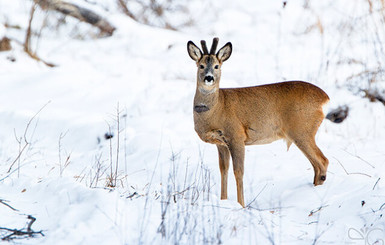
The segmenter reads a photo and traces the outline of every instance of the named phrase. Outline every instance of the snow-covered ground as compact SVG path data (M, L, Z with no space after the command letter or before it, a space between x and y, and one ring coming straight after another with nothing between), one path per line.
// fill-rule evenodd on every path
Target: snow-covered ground
M118 28L112 37L94 39L95 28L69 18L57 30L47 27L42 29L40 38L34 37L32 45L40 57L58 66L52 69L28 57L16 40L23 42L28 21L31 2L23 0L0 0L0 40L4 35L12 39L13 50L0 53L0 213L0 227L15 229L27 228L29 214L36 217L31 229L44 232L32 238L15 239L9 243L22 244L385 244L385 106L379 102L371 102L355 89L385 88L384 72L377 74L373 83L366 82L375 75L362 72L384 67L384 7L380 1L349 1L345 0L313 1L289 0L283 9L283 1L214 1L192 0L185 4L192 23L174 31L137 23L117 10L116 1L81 1L82 5L97 11ZM278 141L268 145L247 147L244 179L246 208L242 208L236 201L235 179L229 174L229 200L220 201L220 179L216 147L202 142L193 130L192 102L195 91L196 68L186 51L187 40L197 43L204 38L210 43L214 35L220 38L220 46L229 41L233 44L233 55L222 67L221 87L240 87L289 80L307 80L324 89L330 96L330 109L346 104L350 107L348 118L340 124L324 121L317 135L318 144L330 162L327 180L323 186L312 186L313 169L302 153L294 145L287 153L285 142ZM40 32L43 21L52 21L61 16L54 13L47 14L37 8L33 24L34 30ZM183 17L169 13L170 22L186 21ZM116 188L108 184L110 174L116 174ZM0 229L0 238L10 233ZM5 24L21 28L5 28ZM79 33L89 33L77 39ZM106 140L106 134L114 136Z

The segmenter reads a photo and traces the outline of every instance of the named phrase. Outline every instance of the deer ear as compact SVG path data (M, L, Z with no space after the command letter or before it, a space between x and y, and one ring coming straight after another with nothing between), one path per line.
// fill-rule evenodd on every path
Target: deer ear
M195 61L196 61L196 62L200 60L202 56L202 53L200 49L191 41L190 40L187 44L187 50L190 57Z
M227 43L218 51L216 55L218 59L222 62L226 61L231 55L232 51L232 44L229 42Z

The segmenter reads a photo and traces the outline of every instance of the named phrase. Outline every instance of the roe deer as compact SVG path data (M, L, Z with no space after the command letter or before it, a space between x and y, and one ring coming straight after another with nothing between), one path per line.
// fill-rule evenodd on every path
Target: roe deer
M326 174L329 161L317 146L315 140L315 135L324 117L322 106L329 101L328 95L321 89L309 83L300 81L290 81L251 87L220 89L219 84L221 76L221 64L228 59L232 52L232 45L229 41L215 54L219 39L215 37L209 53L205 41L201 41L203 53L191 40L187 44L188 54L197 63L197 86L194 101L194 122L195 130L203 141L217 145L221 178L221 199L227 199L227 182L230 154L232 159L237 188L237 200L244 208L243 182L245 145L266 144L279 139L286 140L288 149L293 142L304 154L308 158L314 169L314 185L321 185L326 179Z

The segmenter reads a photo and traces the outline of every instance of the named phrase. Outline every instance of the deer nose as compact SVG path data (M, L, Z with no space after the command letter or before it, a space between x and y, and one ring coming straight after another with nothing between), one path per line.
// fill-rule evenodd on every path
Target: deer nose
M214 81L214 77L211 75L206 75L204 80L206 81L204 82L210 83Z

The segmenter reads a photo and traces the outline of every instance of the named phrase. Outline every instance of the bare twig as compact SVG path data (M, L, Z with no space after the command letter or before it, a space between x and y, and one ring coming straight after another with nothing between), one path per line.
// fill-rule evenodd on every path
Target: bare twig
M381 102L384 106L385 104L385 95L382 95L378 90L368 89L360 89L359 91L363 92L364 95L363 96L364 98L368 98L370 101L371 102Z
M101 17L101 16L90 10L71 3L66 2L61 0L34 0L35 4L38 4L42 9L47 10L52 10L57 11L65 15L71 16L79 20L87 23L99 28L99 30L109 36L111 36L116 29L113 25L112 25L105 19Z
M103 169L102 160L101 161L102 155L102 153L95 155L96 166L94 165L96 168L95 174L93 176L93 169L90 170L90 182L89 187L97 187L98 183L100 179L105 173L107 171L107 167ZM82 179L81 180L82 182Z
M8 202L6 200L0 199L0 203L8 207L14 211L18 211L18 210L14 208L10 205L4 202Z
M385 205L385 203L384 203L380 206L379 210L383 210L382 209Z
M123 0L117 0L118 6L121 8L124 13L125 14L131 18L136 21L138 21L136 17L128 8L126 4L128 4Z
M27 218L31 220L30 221L28 224L27 228L27 232L33 232L31 228L32 224L36 221L36 218L30 215L29 214Z
M379 177L376 182L372 189L373 191L380 180L382 178Z
M374 165L373 165L359 156L358 155L354 155L351 153L345 150L344 151L352 156L353 156L359 159L364 162L368 165L374 169L375 168Z
M334 158L340 165L343 169L347 175L355 174L367 176L368 177L370 178L373 177L365 173L354 172L350 172L350 174L338 159L334 157Z
M245 207L250 208L251 205L259 196L265 189L267 187L268 183L265 184L265 185L260 191L254 198L254 199Z
M36 218L30 215L27 216L27 217L30 221L28 224L26 230L25 228L21 229L13 229L2 227L0 227L0 230L11 232L11 233L2 238L1 239L1 240L6 241L10 241L14 239L26 236L31 237L33 237L38 234L44 236L43 231L33 231L31 227L36 220Z
M119 102L116 109L116 113L113 117L114 122L115 120L116 125L116 129L117 133L115 138L113 134L111 125L107 122L108 127L110 131L105 135L109 135L104 137L109 140L109 146L110 166L110 172L108 177L107 178L107 186L110 187L115 187L117 186L117 182L119 175L118 171L119 169L120 147L120 142L121 126L120 122L121 112L119 106ZM116 139L115 149L114 150L112 142L113 144L112 138Z
M150 181L148 184L145 202L143 210L147 210L144 215L142 219L142 221L140 225L140 233L139 244L143 243L142 242L142 238L144 237L144 233L149 222L148 216L147 212L151 212L151 207L152 209L151 205L148 211L147 209L149 204L149 193L151 190L151 189L153 182L154 177L157 170L158 165L162 147L163 137L163 131L161 131L160 138L159 146L154 168L151 177Z
M17 161L19 160L23 153L30 144L30 142L27 138L27 134L30 126L32 122L37 116L51 101L48 101L44 106L40 108L38 112L29 120L24 131L23 137L18 140L18 141L20 145L22 141L24 141L24 145L19 150L19 152L17 156L13 162L12 163L7 172L9 174L12 169L12 168Z
M66 135L68 131L64 133L60 133L58 145L59 151L59 161L60 173L60 177L62 177L62 175L65 169L70 163L71 153L67 155L66 159L63 165L62 164L61 152L62 150L62 144L61 142L62 140Z
M188 16L188 9L177 1L164 1L154 0L144 1L138 0L134 1L122 0L116 0L118 6L122 12L131 18L136 21L147 25L158 26L166 29L173 30L177 30L179 27L191 25L194 21L190 18L187 19L177 26L169 22L167 16L169 12L181 12ZM134 2L139 6L138 9L131 10L128 4Z
M24 45L24 51L32 58L38 61L42 62L46 65L50 67L54 67L57 66L52 63L47 62L38 57L36 53L32 51L30 46L31 40L32 30L31 32L32 23L33 19L37 4L35 3L33 3L30 11L30 15L27 29L26 34Z
M115 171L114 182L115 186L117 185L118 169L119 161L119 157L120 139L120 117L119 102L117 105L117 112L116 116L117 124L117 132L116 143L117 141L116 150L116 156Z
M110 161L110 176L108 177L108 181L107 186L110 187L115 187L115 185L113 179L114 179L113 172L113 159L112 142L112 138L113 137L109 138L109 145ZM109 134L112 135L113 135L111 130L111 126L109 125L108 124L109 130Z
M324 205L326 206L321 206L318 208L314 210L311 210L308 216L309 216L309 217L314 215L314 214L319 212L324 208L328 206L329 205Z

